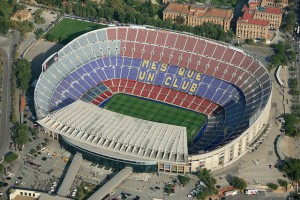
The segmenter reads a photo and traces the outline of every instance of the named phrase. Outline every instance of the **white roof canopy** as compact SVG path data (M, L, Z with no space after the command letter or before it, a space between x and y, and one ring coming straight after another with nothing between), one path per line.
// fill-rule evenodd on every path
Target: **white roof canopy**
M49 130L60 134L71 143L76 143L76 145L99 154L102 154L120 159L139 161L162 161L186 163L188 154L186 127L184 127L165 124L139 119L114 112L98 107L93 104L85 102L81 100L78 100L73 103L48 115L37 122Z

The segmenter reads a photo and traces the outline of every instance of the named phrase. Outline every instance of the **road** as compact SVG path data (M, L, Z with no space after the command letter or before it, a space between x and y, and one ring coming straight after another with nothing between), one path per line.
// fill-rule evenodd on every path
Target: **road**
M2 112L0 124L0 158L2 158L7 151L9 147L10 139L10 123L9 119L10 115L11 101L12 98L11 93L11 79L12 67L13 59L12 61L13 49L14 45L18 43L19 39L20 38L18 33L14 32L12 34L11 40L7 42L0 44L0 50L2 50L3 67L2 88Z

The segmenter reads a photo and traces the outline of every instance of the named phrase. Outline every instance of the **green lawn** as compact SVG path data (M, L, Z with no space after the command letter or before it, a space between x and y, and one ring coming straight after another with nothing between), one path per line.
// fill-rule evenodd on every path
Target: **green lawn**
M77 37L85 33L93 30L107 27L108 26L93 23L91 22L87 22L74 19L65 19L67 18L63 19L46 34L45 38L48 38L48 34L54 36L60 40L58 41L62 44L66 44Z
M123 94L116 94L107 103L104 108L115 112L134 117L151 121L169 124L187 127L187 141L189 144L197 132L201 129L206 120L206 116L205 115L188 110L161 103L140 98L129 95Z

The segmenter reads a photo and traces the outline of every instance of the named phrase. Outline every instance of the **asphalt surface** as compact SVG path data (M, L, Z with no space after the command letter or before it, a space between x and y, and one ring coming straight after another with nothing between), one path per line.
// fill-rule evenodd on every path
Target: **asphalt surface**
M13 32L11 38L10 36L10 41L0 44L0 50L2 50L3 69L2 84L2 111L0 125L0 159L4 156L7 151L9 147L10 139L10 123L9 119L10 115L11 101L12 98L11 93L11 81L12 67L13 61L12 57L13 53L13 48L16 43L17 45L17 43L19 39L19 35L15 32Z

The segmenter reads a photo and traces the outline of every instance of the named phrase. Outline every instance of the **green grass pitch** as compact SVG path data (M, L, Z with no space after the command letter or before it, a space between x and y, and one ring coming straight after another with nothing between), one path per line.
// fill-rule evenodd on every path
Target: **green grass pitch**
M119 113L141 119L157 122L180 126L183 126L187 128L187 142L190 143L193 138L203 125L206 120L206 115L198 113L188 110L161 103L129 95L125 94L116 94L107 103L104 108Z
M80 21L80 20L64 18L56 25L46 34L45 38L47 38L47 35L54 35L58 37L56 38L59 38L60 43L65 44L69 43L70 41L83 34L87 32L89 32L93 30L107 27L108 26L92 23L93 22Z

